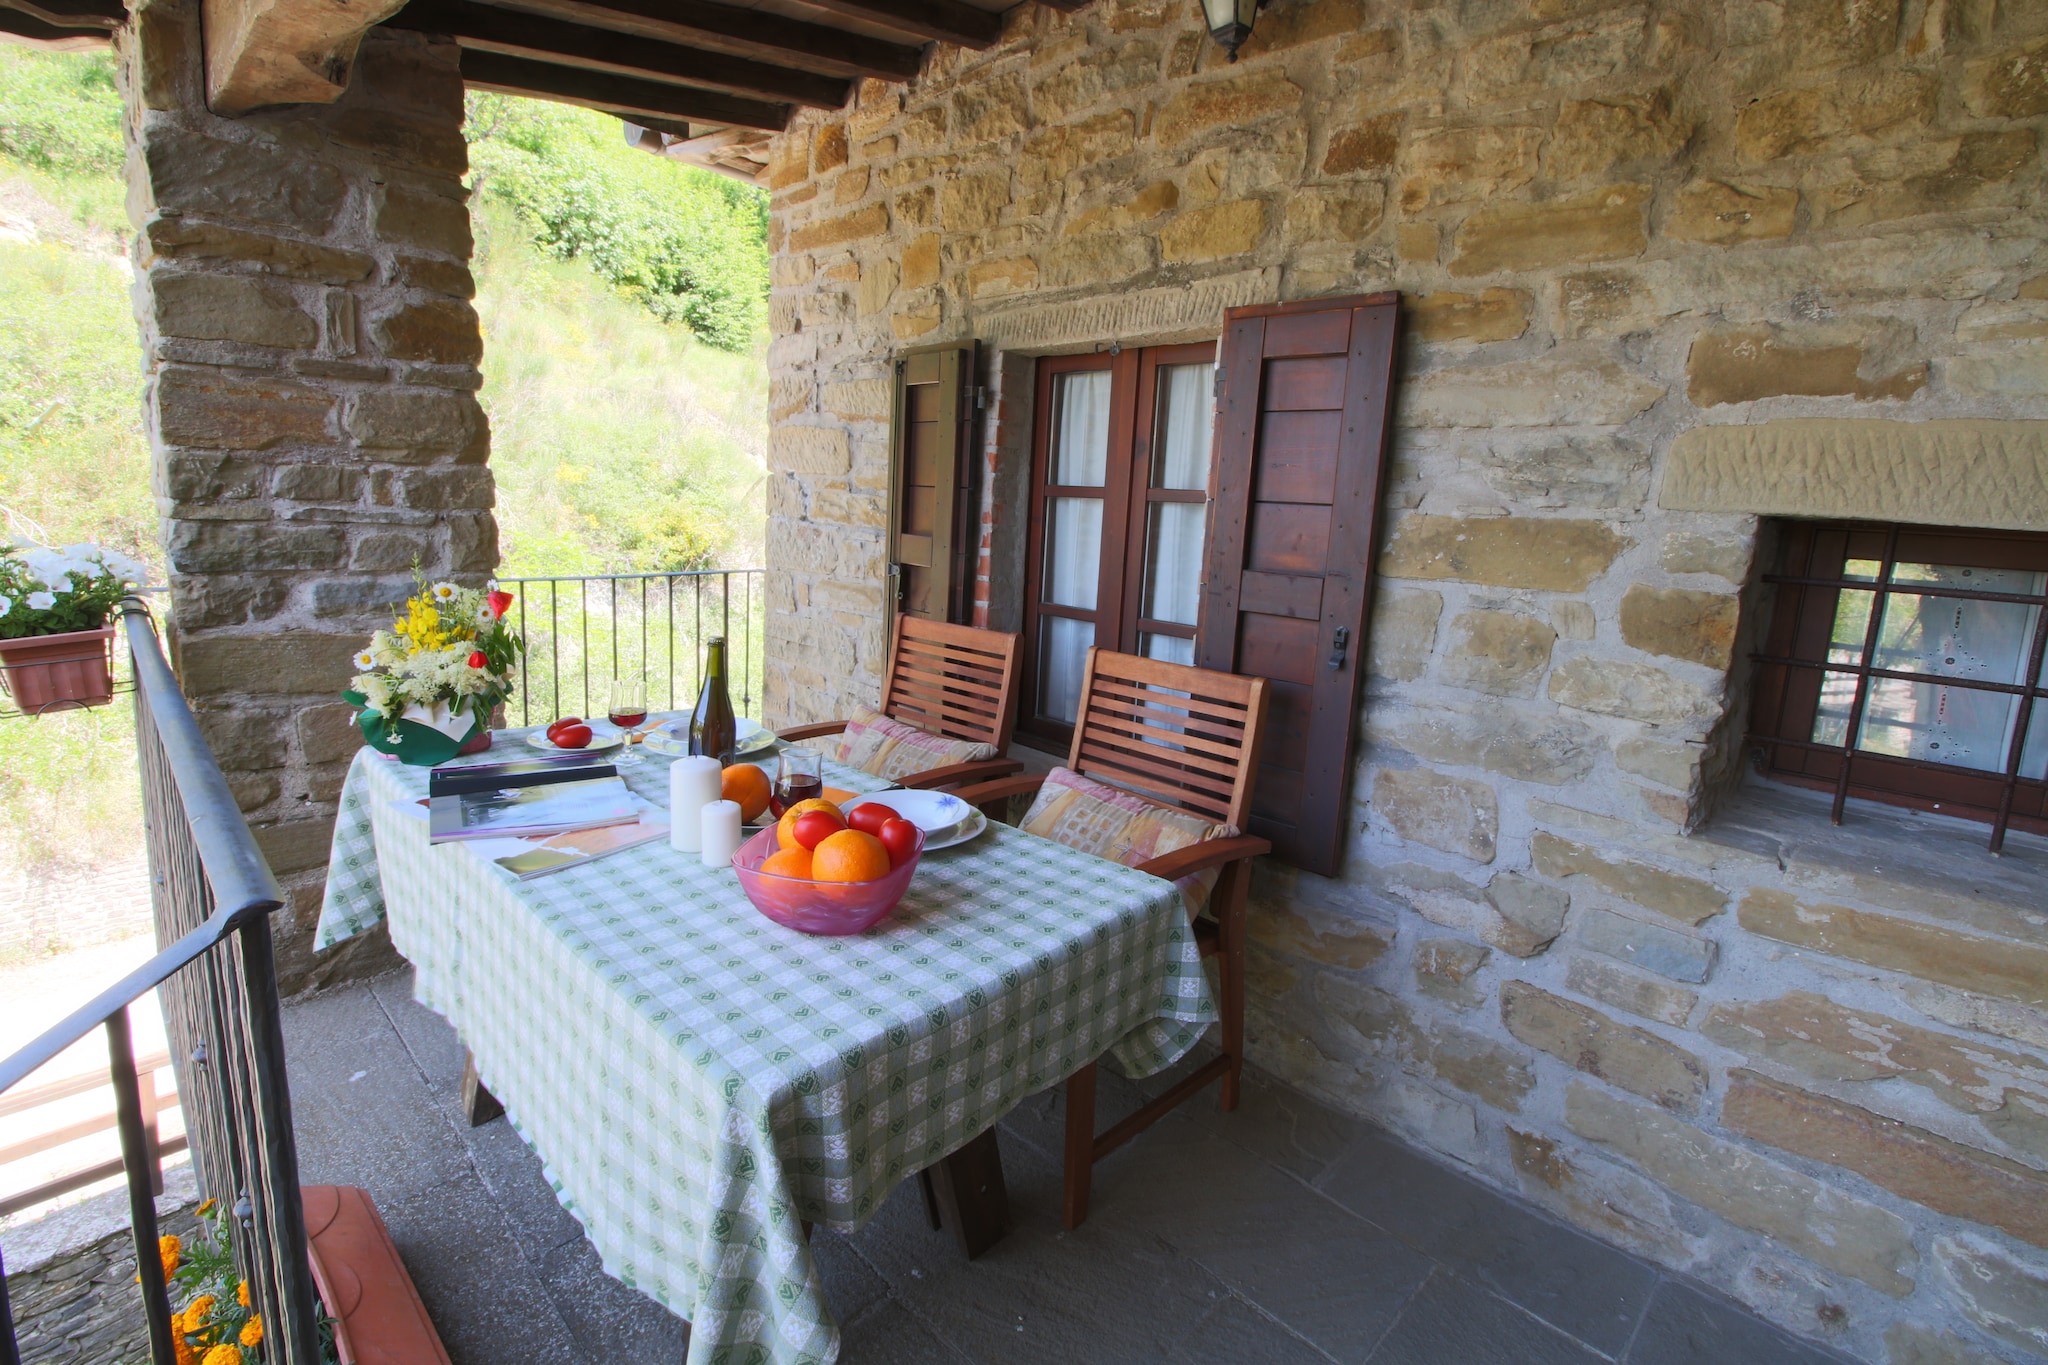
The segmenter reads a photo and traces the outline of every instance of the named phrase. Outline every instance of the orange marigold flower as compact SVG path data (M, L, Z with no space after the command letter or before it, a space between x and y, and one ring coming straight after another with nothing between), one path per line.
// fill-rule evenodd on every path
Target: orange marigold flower
M167 1283L180 1263L182 1252L182 1241L176 1234L164 1234L159 1239L159 1250L165 1276Z
M182 1317L181 1330L187 1334L197 1334L205 1328L208 1316L217 1301L213 1295L202 1295L191 1302L184 1311Z
M260 1315L252 1315L241 1331L239 1339L241 1345L250 1349L260 1345L263 1339L263 1328Z
M201 1360L201 1365L242 1365L242 1356L240 1350L232 1344L223 1344L211 1348Z
M249 1282L245 1279L239 1282L237 1289L237 1299L241 1307L246 1309L251 1307L251 1300Z
M195 1216L204 1217L211 1213L217 1204L214 1198L208 1198L195 1208Z
M199 1365L198 1354L182 1334L174 1334L173 1342L176 1365Z

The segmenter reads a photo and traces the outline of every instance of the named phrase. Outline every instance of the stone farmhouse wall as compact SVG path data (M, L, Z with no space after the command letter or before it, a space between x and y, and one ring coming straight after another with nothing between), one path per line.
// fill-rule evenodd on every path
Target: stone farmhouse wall
M1806 1335L1890 1365L2048 1357L2048 846L2020 835L1994 860L1978 828L1858 804L1841 830L1802 795L1741 784L1746 655L1765 613L1759 514L1808 514L2048 529L2048 284L2041 139L2048 120L2048 8L1997 0L1461 0L1276 0L1236 64L1225 64L1187 0L1101 0L1072 16L1024 5L991 51L940 50L909 86L865 85L850 111L807 114L774 144L769 720L835 717L879 692L890 357L907 344L981 340L987 389L982 616L1015 625L1033 355L1217 336L1227 305L1398 288L1407 322L1348 860L1334 881L1267 866L1256 891L1251 1012L1255 1060L1293 1083L1395 1127L1589 1230L1699 1275Z
M412 569L479 583L498 562L486 419L476 400L482 344L470 274L462 84L455 45L379 28L364 41L347 94L333 106L284 106L229 120L204 106L199 7L195 0L150 0L122 32L137 313L143 335L147 422L171 580L173 661L206 735L289 898L275 925L285 991L396 964L382 932L313 961L311 948L339 788L360 738L340 697L368 634L410 590Z

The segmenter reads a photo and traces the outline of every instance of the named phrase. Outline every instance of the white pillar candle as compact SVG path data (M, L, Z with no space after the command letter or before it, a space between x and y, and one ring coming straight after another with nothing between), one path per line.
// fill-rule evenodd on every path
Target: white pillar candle
M700 818L701 860L706 867L721 868L729 865L742 840L741 827L742 809L738 803L722 799L710 802L702 807Z
M719 801L722 795L722 766L716 758L707 756L689 756L674 760L670 770L670 802L671 846L679 852L696 853L701 849L701 812L707 804Z

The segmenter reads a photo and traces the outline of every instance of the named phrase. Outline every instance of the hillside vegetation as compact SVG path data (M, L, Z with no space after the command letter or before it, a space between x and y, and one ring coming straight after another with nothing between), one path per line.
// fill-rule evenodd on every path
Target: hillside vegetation
M740 184L628 148L613 118L499 96L472 96L470 110L480 315L486 340L482 400L491 417L504 575L580 574L755 565L760 556L765 438L766 197ZM140 407L141 359L130 300L119 103L110 58L0 47L0 513L6 538L111 544L163 571ZM0 865L51 873L140 849L131 722L122 703L90 713L0 722Z

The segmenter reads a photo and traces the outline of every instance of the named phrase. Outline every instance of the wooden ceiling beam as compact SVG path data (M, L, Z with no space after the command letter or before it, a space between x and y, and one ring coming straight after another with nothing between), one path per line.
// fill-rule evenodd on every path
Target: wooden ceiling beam
M361 38L366 31L399 9L405 0L292 0L291 4L264 0L202 0L201 14L208 107L216 114L233 117L263 106L294 103L333 103L346 90Z
M956 0L802 0L806 4L842 16L887 26L927 39L947 42L977 50L992 46L1001 35L1002 16Z
M12 7L0 6L0 40L54 51L86 51L103 49L111 45L112 31L100 26L60 26Z
M851 78L870 77L899 81L915 77L922 64L922 46L890 42L822 25L700 0L506 0L502 7L602 29L687 45L778 65L796 65L811 71Z
M126 10L120 0L0 0L0 8L10 9L54 27L111 30L128 21Z
M677 81L736 94L829 109L844 106L851 92L849 81L568 22L460 0L414 0L386 25L453 36L464 48L570 66L602 69L659 80Z
M576 104L625 117L646 114L654 117L734 125L778 132L786 127L793 112L790 105L752 100L691 86L590 70L466 48L460 57L464 82L474 88Z

